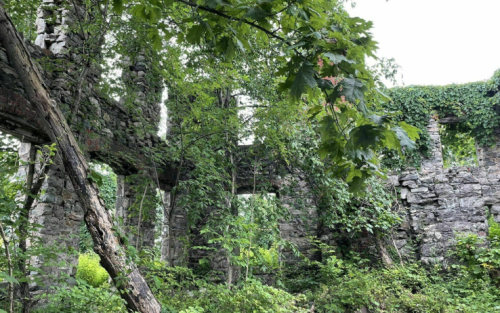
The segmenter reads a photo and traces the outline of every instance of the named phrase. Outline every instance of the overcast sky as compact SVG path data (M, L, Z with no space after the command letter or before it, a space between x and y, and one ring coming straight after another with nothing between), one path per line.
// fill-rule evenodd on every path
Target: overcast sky
M388 0L355 0L357 7L348 10L352 16L356 16L373 21L374 27L372 31L375 40L379 42L378 57L394 58L401 68L405 85L444 85L454 83L464 83L489 79L493 74L495 70L500 68L500 0Z

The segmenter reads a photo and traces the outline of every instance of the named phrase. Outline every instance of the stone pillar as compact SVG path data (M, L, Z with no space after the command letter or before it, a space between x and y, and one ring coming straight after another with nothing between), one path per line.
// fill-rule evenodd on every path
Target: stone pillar
M40 47L48 50L57 56L64 56L72 48L81 47L85 38L83 34L76 30L75 23L79 20L84 20L85 11L82 6L81 0L70 1L64 0L44 0L38 9L36 22L37 32L37 37L34 43Z
M189 244L188 235L188 222L185 208L179 205L179 201L182 197L182 194L176 196L175 206L171 204L171 193L165 192L167 206L167 210L164 210L164 222L166 233L161 235L163 236L162 245L162 260L169 263L172 266L186 266L188 262L188 248Z
M37 244L37 242L48 251L55 249L56 260L51 260L45 256L34 257L31 261L31 265L37 268L41 268L42 272L38 273L32 272L32 275L41 278L42 282L48 286L57 284L57 279L65 279L64 275L74 276L76 273L76 267L78 260L78 246L80 225L83 219L83 212L72 185L65 172L60 158L56 157L55 163L49 171L45 180L42 186L42 191L39 200L36 200L33 206L30 217L30 221L41 226L33 235L32 240L32 244Z
M431 139L430 146L430 157L423 160L421 165L420 172L421 174L426 175L434 176L439 173L443 171L443 161L441 141L439 130L439 124L436 118L432 117L430 120L427 129Z
M129 244L140 249L144 247L154 247L155 224L156 214L156 187L153 181L147 176L136 175L127 177L119 175L117 177L117 189L116 212L117 223L120 227L123 235L129 236L130 240ZM136 241L139 234L139 242Z
M161 100L162 84L161 78L155 74L150 63L152 62L151 57L147 55L145 50L133 58L126 56L122 62L123 70L122 79L128 87L127 99L121 99L121 102L131 109L132 114L131 116L133 124L130 131L134 133L136 138L138 147L149 147L151 143L151 138L157 134L161 115L161 108L160 104Z

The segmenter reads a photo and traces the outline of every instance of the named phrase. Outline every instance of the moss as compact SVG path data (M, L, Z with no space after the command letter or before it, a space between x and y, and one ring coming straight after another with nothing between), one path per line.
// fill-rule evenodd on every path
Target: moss
M85 281L90 285L94 287L98 287L108 280L109 276L105 269L99 264L100 260L99 256L94 253L84 253L79 256L79 262L77 271L76 278L81 279Z

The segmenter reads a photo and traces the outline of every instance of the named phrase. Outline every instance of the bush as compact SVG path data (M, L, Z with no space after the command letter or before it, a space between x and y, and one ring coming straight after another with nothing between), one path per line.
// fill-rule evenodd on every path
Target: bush
M427 271L416 265L408 265L385 269L373 269L359 270L349 269L347 273L321 285L317 290L308 293L308 300L314 303L318 312L355 312L363 307L369 308L370 312L415 313L426 313L479 312L483 313L496 312L500 309L499 290L486 278L476 278L466 270L444 270L437 268L433 271Z
M279 289L265 285L255 280L250 280L238 286L233 286L230 291L225 284L216 285L201 281L198 289L190 291L178 292L173 295L160 297L163 307L168 308L166 312L176 312L185 313L198 312L196 313L213 312L229 313L238 312L253 312L257 313L274 312L290 312L304 313L309 311L298 306L297 303L305 300L305 296L296 296Z
M191 269L180 267L172 268L153 262L149 266L147 279L157 298L163 306L164 312L175 313L185 313L226 312L230 313L237 312L284 312L309 312L297 306L298 302L306 300L304 296L297 296L280 289L265 285L258 281L252 279L233 286L230 291L225 284L214 284L209 277L200 278L194 275Z
M79 262L76 275L76 278L83 280L93 287L99 287L108 280L109 276L105 269L99 264L100 258L97 254L93 253L84 253L79 256Z
M51 287L54 293L48 293L42 297L48 304L34 311L37 313L58 313L62 312L67 313L124 313L128 312L125 307L125 301L109 289L109 285L105 285L107 288L95 288L89 285L84 280L78 280L77 286L71 288L63 287Z

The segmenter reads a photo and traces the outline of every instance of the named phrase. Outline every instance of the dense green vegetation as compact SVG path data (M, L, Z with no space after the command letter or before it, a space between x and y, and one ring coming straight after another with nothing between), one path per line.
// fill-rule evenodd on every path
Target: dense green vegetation
M137 257L136 261L142 268L150 285L166 312L311 312L312 308L317 312L353 312L364 306L374 312L495 312L500 306L497 275L500 227L490 219L490 248L486 248L476 236L463 236L458 241L454 255L462 261L461 265L444 266L438 265L426 269L410 261L385 268L382 264L372 262L379 256L368 253L358 253L348 247L330 247L318 242L318 249L322 255L322 261L305 261L294 266L286 265L280 262L275 238L270 237L272 233L260 231L273 226L272 214L281 214L273 198L253 197L241 201L241 211L245 212L224 243L228 247L237 245L242 253L234 256L235 264L244 269L249 259L250 271L248 276L243 274L230 290L226 284L216 283L218 272L195 271L185 267L170 267L159 260L158 251L152 251ZM325 222L333 225L349 238L365 229L376 229L387 231L398 223L398 217L391 213L392 194L375 181L371 182L371 190L362 197L350 197L345 183L338 181L321 185L317 190L326 196L331 192L332 201L336 202L335 206L325 204ZM98 264L98 256L83 252L78 267L76 285L69 287L62 286L51 288L51 292L41 296L48 300L50 305L44 308L42 312L126 312L124 304L114 288L107 284L107 275ZM272 274L274 278L269 286L261 282L258 273ZM359 211L373 208L374 215L360 216ZM108 180L112 190L117 180ZM50 253L46 248L36 253ZM8 161L9 154L4 153L4 160ZM253 210L253 219L247 214ZM397 260L397 255L392 251L393 258ZM6 268L5 263L0 263L1 268ZM213 229L214 237L219 233Z
M494 312L500 309L499 275L500 227L490 219L489 247L477 237L466 235L458 239L453 254L460 262L425 268L392 248L359 249L357 245L361 237L389 238L402 219L396 202L397 190L387 188L383 181L387 170L419 165L428 152L430 139L426 127L431 116L468 118L457 125L443 128L442 137L446 166L475 165L474 143L491 146L493 130L500 122L494 107L498 104L499 71L490 81L462 85L394 88L386 91L378 79L394 73L380 61L380 73L365 68L365 59L375 53L376 45L370 34L371 23L348 16L341 1L197 1L115 1L96 4L86 0L89 16L97 16L77 24L87 33L85 66L101 66L105 74L97 87L102 94L124 97L124 106L138 124L147 124L134 100L135 89L110 76L121 65L105 60L116 60L126 56L133 59L143 52L152 68L148 75L167 87L170 130L165 136L165 145L146 149L151 171L172 166L176 178L168 211L156 186L134 174L126 179L136 180L135 191L154 194L151 199L137 198L128 213L160 221L178 206L186 212L190 232L196 226L208 245L188 249L206 249L209 255L193 267L171 265L170 260L161 260L160 248L144 249L130 244L132 235L141 232L134 224L130 233L115 233L126 248L127 262L137 264L165 312L355 312L365 306L372 312ZM19 164L16 142L3 134L0 152L0 225L5 233L1 242L0 281L17 285L37 282L37 276L13 266L38 256L48 265L58 261L57 253L77 253L77 250L39 244L34 232L40 226L23 219L21 196L30 192L15 176ZM39 312L128 312L118 289L122 275L110 286L108 273L99 265L99 257L91 252L93 243L85 222L80 227L79 262L75 277L65 277L36 297L48 303ZM319 214L311 222L331 231L338 246L329 246L320 238L308 239L316 246L318 258L309 261L294 244L282 238L278 222L294 218L281 200L298 192L294 182L281 187L279 197L268 196L276 191L265 176L267 167L275 169L280 180L292 172L304 177ZM93 166L88 178L98 185L107 210L115 214L116 177L105 163L115 165L113 157ZM16 26L32 40L36 31L31 26L37 4L33 1L5 1ZM251 155L252 191L247 200L237 196L235 177L236 161ZM209 261L220 253L241 273L235 281L223 281L224 274L209 268ZM58 147L42 145L37 159L48 165ZM130 132L156 135L156 126L131 128ZM103 29L109 29L109 36L102 48L94 46ZM300 199L291 204L297 211L308 212L308 204ZM238 142L253 136L253 146L242 151ZM283 252L291 252L300 262L288 264ZM28 238L32 243L26 251L19 250L20 243ZM156 243L166 235L157 230ZM250 108L252 119L240 112ZM16 298L15 309L23 305Z
M272 286L265 285L253 278L246 281L241 281L230 290L225 285L214 284L210 276L195 275L190 269L180 267L170 268L157 261L148 261L148 279L166 312L311 312L312 307L317 312L353 312L362 307L366 307L372 312L496 312L500 307L500 294L496 273L498 258L489 258L500 253L499 248L485 249L471 243L478 241L474 236L461 239L458 244L457 254L465 261L470 261L462 266L455 265L449 268L445 268L439 265L427 270L414 264L398 265L389 269L369 266L369 260L361 258L342 259L332 256L322 263L311 264L300 269L300 277L291 278L284 276ZM54 312L125 312L118 298L108 286L96 288L81 282L70 290L60 289L50 297Z
M415 167L419 166L422 156L426 156L429 152L430 139L426 127L432 116L438 119L453 117L459 124L452 127L446 127L446 131L442 131L442 141L445 146L444 157L446 165L473 165L478 162L474 160L475 155L474 146L475 141L480 146L488 147L495 144L493 135L494 129L499 125L500 117L494 108L500 104L498 89L500 82L500 72L496 71L492 78L483 82L477 82L459 85L435 86L419 86L397 87L388 90L388 96L392 99L384 106L389 110L401 113L398 118L421 129L420 138L416 143L417 149L413 151L404 151L408 158L407 160L398 159L397 155L393 153L388 153L389 157L384 163L390 167L399 168L405 163Z

